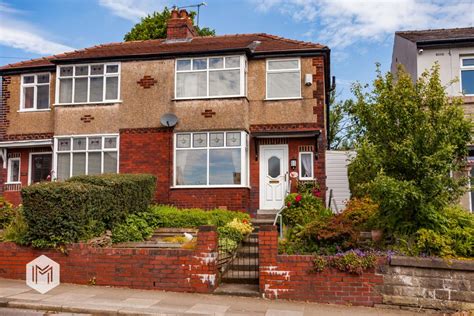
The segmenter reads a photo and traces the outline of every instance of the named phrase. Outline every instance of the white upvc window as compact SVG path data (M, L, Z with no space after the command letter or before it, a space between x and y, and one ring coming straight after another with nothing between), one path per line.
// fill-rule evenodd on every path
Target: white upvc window
M313 152L300 152L299 155L299 172L300 170L299 179L302 180L312 180L314 179L314 175Z
M115 134L109 135L95 135L61 136L55 137L54 142L54 165L55 175L58 180L64 180L77 175L90 175L106 173L118 173L119 136Z
M10 158L8 159L7 170L7 183L12 183L10 184L17 183L21 183L20 176L20 169L21 161L19 157L15 157L17 158Z
M84 104L111 103L120 101L120 63L102 63L98 64L86 64L57 66L56 104Z
M174 187L240 187L248 185L248 137L247 133L240 131L214 131L209 132L179 133L175 134L174 141L175 154L174 155Z
M181 99L217 98L230 97L240 97L245 96L245 77L246 61L245 56L219 56L214 57L191 58L181 59L176 59L175 68L175 99Z
M294 59L268 59L266 62L266 99L294 99L301 98L301 79L300 58Z
M462 57L460 60L460 82L461 92L465 94L466 95L474 95L474 56L469 56L471 57Z
M49 110L50 106L50 73L42 73L38 74L25 74L21 76L21 83L20 106L20 111L30 111Z

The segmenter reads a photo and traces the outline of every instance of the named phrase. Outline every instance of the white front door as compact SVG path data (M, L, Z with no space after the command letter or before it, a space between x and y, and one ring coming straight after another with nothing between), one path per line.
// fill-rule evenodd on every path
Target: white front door
M285 193L287 189L288 169L288 145L261 145L260 150L260 209L280 209L284 203Z

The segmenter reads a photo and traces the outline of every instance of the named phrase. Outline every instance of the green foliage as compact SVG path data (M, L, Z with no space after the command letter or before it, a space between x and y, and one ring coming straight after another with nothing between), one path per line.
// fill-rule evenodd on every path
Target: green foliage
M6 226L3 235L3 240L8 241L14 242L21 245L27 244L27 240L26 237L28 229L28 226L23 215L23 209L19 208L15 210L15 215L11 222Z
M301 194L305 193L307 194L311 194L315 195L315 193L320 192L319 184L318 184L317 180L307 180L303 181L299 180L297 183L297 192Z
M217 227L219 232L223 234L226 238L233 239L240 241L243 235L237 227L226 226L235 219L242 221L250 221L249 215L245 213L218 209L209 211L198 209L179 209L173 206L161 205L150 206L147 211L134 214L128 216L125 222L114 227L112 231L112 242L141 241L147 239L157 227L176 228L196 228L202 225L212 225Z
M286 225L292 226L299 225L304 225L310 222L319 218L325 218L331 215L331 211L326 208L325 207L321 199L317 198L312 194L307 193L299 194L294 193L288 195L285 200L286 208L282 211L283 221Z
M474 257L474 215L467 212L459 207L447 207L442 213L443 214L441 227L437 230L422 228L417 231L414 235L405 235L397 236L397 243L394 248L401 253L408 255L417 256L422 255L448 257Z
M468 143L471 139L471 122L464 117L461 98L448 98L439 78L439 66L435 65L431 70L424 73L414 85L411 76L400 67L397 77L390 73L384 76L378 70L373 89L370 93L366 93L361 85L356 85L354 91L357 101L348 108L357 138L357 155L349 165L349 175L351 191L354 196L370 196L380 207L380 220L391 234L413 235L423 228L441 233L441 227L445 219L442 210L457 201L464 191L467 178L462 176L451 178L450 173L463 172Z
M230 238L224 237L219 236L218 242L218 246L221 250L221 251L231 254L235 251L237 250L239 244L240 243L235 240Z
M140 213L138 214L132 214L127 217L124 223L119 224L114 227L112 235L112 241L115 243L130 241L142 241L150 237L153 233L153 229L145 219L147 217Z
M171 12L166 6L162 12L155 12L141 19L141 21L134 26L124 37L124 41L144 40L155 39L167 38L167 21L171 16ZM214 36L216 31L207 27L203 28L200 28L195 25L195 28L199 36ZM190 12L190 15L194 23L195 12Z
M313 258L313 267L312 272L322 272L325 268L330 267L336 268L340 271L361 275L364 271L375 268L377 261L377 256L371 252L366 253L356 250L352 250L344 253L339 253L335 255L331 256L320 256L318 255Z
M3 197L0 197L0 229L7 227L14 218L16 213L16 210L13 206L13 205L5 201Z
M155 177L146 175L105 175L101 176L91 176L77 177L65 182L45 182L22 188L23 212L28 228L26 240L36 247L56 247L60 245L89 239L100 235L107 228L111 228L115 225L125 220L128 214L146 209L154 193Z
M347 109L351 107L354 101L350 99L343 101L337 101L336 89L330 92L330 110L329 115L328 142L331 149L343 150L347 150L353 148L353 141L350 128L351 123L347 115Z
M154 196L156 188L156 177L148 174L105 174L101 175L93 175L72 177L68 182L75 182L99 186L107 188L113 197L111 201L106 202L112 204L113 210L105 212L101 216L101 220L105 223L107 228L111 228L117 223L123 222L128 214L132 214L147 211L148 208Z

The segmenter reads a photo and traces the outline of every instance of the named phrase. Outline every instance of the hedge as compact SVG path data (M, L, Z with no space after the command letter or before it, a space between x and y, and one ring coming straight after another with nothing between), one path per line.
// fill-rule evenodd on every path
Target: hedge
M155 177L150 175L104 175L100 176L86 176L76 177L64 182L45 182L22 188L23 212L28 228L26 240L39 247L55 246L87 239L101 234L105 229L109 229L125 220L129 214L146 211L155 191Z
M107 228L111 228L115 223L119 223L124 221L127 215L146 211L154 196L156 188L156 177L148 174L102 174L104 175L84 176L76 176L71 178L66 182L77 182L81 183L101 186L109 188L114 196L113 201L115 204L114 211L103 214L103 220L106 224Z

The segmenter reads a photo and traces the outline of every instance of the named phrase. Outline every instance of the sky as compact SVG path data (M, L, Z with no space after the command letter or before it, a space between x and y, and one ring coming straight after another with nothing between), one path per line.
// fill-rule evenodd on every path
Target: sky
M239 0L208 0L200 11L200 26L214 28L218 35L241 33L267 33L304 41L316 42L329 46L331 50L331 75L336 76L337 88L340 99L351 98L350 86L353 82L370 83L375 75L375 64L380 62L383 72L390 69L394 32L401 30L462 27L474 26L474 0ZM199 0L15 0L0 0L0 65L92 46L104 43L123 41L123 37L141 17L167 6L182 6L198 4Z

